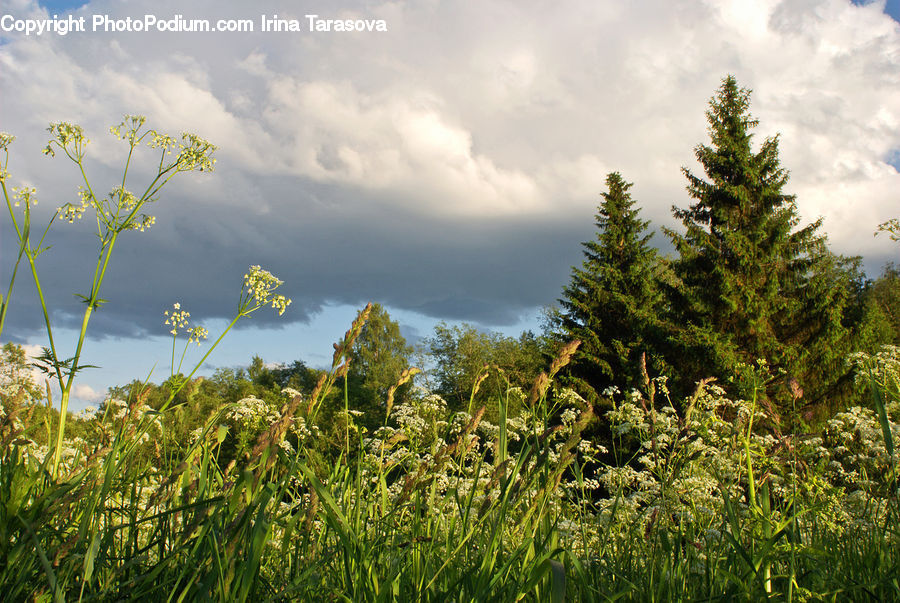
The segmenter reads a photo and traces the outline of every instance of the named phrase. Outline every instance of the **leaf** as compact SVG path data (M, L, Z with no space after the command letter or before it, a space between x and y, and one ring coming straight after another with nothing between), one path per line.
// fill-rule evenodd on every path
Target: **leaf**
M551 573L551 603L561 603L565 601L566 585L566 578L565 567L561 562L551 559L547 561L549 562Z
M100 541L100 532L98 529L95 533L87 550L84 561L84 582L88 584L93 574L94 566L94 562L99 551Z
M893 459L894 453L894 449L890 422L888 418L882 390L877 381L871 367L869 367L869 382L874 404L877 410L883 434L886 449L891 459Z

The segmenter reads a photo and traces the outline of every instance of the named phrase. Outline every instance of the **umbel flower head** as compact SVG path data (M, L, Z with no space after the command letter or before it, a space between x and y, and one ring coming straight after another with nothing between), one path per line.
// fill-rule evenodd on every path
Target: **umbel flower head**
M258 264L250 267L249 272L244 275L244 282L241 299L241 309L245 314L267 305L277 310L279 315L283 314L292 300L282 295L273 293L283 282L268 271L263 269Z
M181 309L180 303L173 303L173 311L165 311L164 314L167 318L164 324L172 326L170 332L173 336L177 336L179 329L185 329L189 323L188 320L190 313Z
M10 145L15 139L15 137L5 132L0 132L0 150L3 154L3 159L0 163L0 182L4 181L10 176L6 168L8 163L8 149Z

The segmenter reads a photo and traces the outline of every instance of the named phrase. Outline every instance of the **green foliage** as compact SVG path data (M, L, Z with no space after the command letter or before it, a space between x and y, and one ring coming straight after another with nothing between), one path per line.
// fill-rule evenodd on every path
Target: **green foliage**
M641 361L642 355L649 358L650 370L659 373L666 369L662 354L664 300L658 285L664 265L649 244L652 233L645 234L649 222L640 219L629 192L632 184L625 181L619 173L610 173L606 181L608 191L604 193L596 218L597 236L595 240L583 243L585 258L580 268L573 268L571 281L564 291L560 303L563 309L552 319L562 341L578 339L582 343L568 372L571 382L585 395L595 399L598 393L611 386L630 389L644 384Z
M850 304L853 281L859 278L857 261L836 256L828 250L824 236L818 233L821 220L799 229L795 198L783 192L789 176L778 160L778 137L766 139L755 153L751 148L752 130L758 123L749 113L750 91L739 88L733 76L725 78L707 113L711 145L698 145L695 153L706 174L706 180L684 169L690 195L695 201L687 209L673 209L685 228L684 234L667 231L680 255L673 266L679 282L669 290L675 316L683 327L676 332L673 341L683 361L679 369L680 381L687 386L706 376L727 377L740 364L765 359L782 375L770 383L766 394L789 408L788 383L793 379L805 389L807 401L820 401L842 376L842 359L849 351L849 331L845 315Z
M29 439L35 428L30 408L6 399L0 422L0 578L7 598L61 600L424 600L554 600L862 599L895 600L900 594L900 513L896 499L896 459L886 449L888 438L900 437L899 356L894 348L873 357L858 354L852 362L870 369L866 384L883 401L881 414L857 408L834 417L823 432L799 440L771 430L772 418L757 400L729 400L721 388L706 385L678 405L668 401L664 379L653 380L651 391L616 398L607 415L619 463L604 462L608 452L581 437L594 416L591 407L564 389L553 402L546 396L575 347L571 345L529 389L534 392L520 414L495 425L478 413L455 412L435 393L397 403L385 425L347 456L339 439L330 462L322 462L315 410L346 369L355 338L353 328L338 346L338 358L318 389L305 396L283 396L277 405L253 397L222 405L210 418L193 418L193 431L179 444L166 426L176 407L159 414L141 400L111 400L99 412L73 420L89 435L67 440L59 478L52 478L48 449Z
M352 350L348 381L352 395L349 403L350 407L363 413L362 420L370 429L384 424L386 411L385 406L389 390L398 383L403 372L409 368L413 350L401 334L399 324L391 319L387 311L380 304L374 303L367 319ZM395 390L394 397L397 402L402 402L408 394L412 383L410 382Z
M21 387L26 401L37 401L43 398L43 393L34 380L31 367L24 349L20 346L11 342L6 342L0 352L0 389L6 396L16 396Z
M881 275L866 290L864 294L864 301L872 333L877 337L880 344L900 344L900 270L894 263L890 263L885 266Z
M547 341L529 332L522 333L518 339L497 333L486 333L469 324L451 327L442 322L435 327L433 337L426 339L427 351L436 364L431 372L435 380L434 391L444 397L452 409L457 410L477 408L486 400L495 399L510 388L527 389L532 377L543 368ZM493 411L489 411L489 416L494 418Z

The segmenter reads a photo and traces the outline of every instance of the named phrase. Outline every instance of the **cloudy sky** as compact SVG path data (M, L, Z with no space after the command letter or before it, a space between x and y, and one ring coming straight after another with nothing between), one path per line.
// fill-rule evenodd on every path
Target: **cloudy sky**
M126 148L106 132L126 113L146 114L150 127L169 133L195 132L219 146L213 174L188 174L172 182L152 209L158 223L146 233L130 233L119 242L101 296L109 301L94 317L84 361L104 367L82 375L79 405L134 377L166 378L171 348L162 312L178 301L215 335L234 314L243 273L257 263L281 277L292 304L282 319L261 311L225 340L210 367L246 364L254 353L273 363L301 359L322 366L357 310L369 300L384 303L411 339L428 335L436 321L463 321L512 334L537 326L540 308L555 301L580 257L580 242L594 236L593 218L607 172L620 170L653 227L675 226L670 207L688 205L681 166L697 170L692 148L707 140L704 110L724 75L731 73L753 91L752 112L760 121L756 141L780 133L782 159L804 223L822 217L833 250L862 257L872 277L899 251L886 237L872 237L877 224L900 214L900 0L862 4L841 0L452 1L133 1L47 2L0 0L0 15L11 31L0 32L0 129L18 136L10 151L11 184L38 188L38 223L74 195L80 178L74 164L42 155L48 123L62 120L80 123L90 136L88 174L95 189L108 190L120 179ZM98 249L89 219L73 225L54 223L39 268L63 350L73 345L81 309L73 293L87 293ZM147 14L162 22L174 19L248 19L253 32L93 31L94 18L143 20ZM38 347L46 342L28 273L21 271L3 338ZM86 31L25 36L15 23L54 17L85 17ZM384 20L387 32L309 31L307 14L332 19ZM7 283L15 247L8 216L0 219L0 282ZM304 31L261 32L261 19L297 19ZM149 153L139 160L128 185L137 191L147 184Z

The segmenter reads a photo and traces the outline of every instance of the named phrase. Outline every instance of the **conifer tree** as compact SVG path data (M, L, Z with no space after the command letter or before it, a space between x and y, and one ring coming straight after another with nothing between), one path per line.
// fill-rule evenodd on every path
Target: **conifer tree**
M672 208L685 227L684 235L667 229L680 257L673 266L680 283L672 293L671 302L682 327L674 338L682 359L681 376L686 384L705 376L730 377L738 371L738 364L765 359L781 378L770 384L769 393L779 390L782 402L788 399L786 384L792 381L806 390L807 400L823 394L836 379L847 337L845 310L850 299L850 283L858 275L856 262L831 254L824 236L819 234L821 219L799 229L795 197L784 192L789 173L779 165L778 136L766 139L756 153L751 149L752 129L759 123L749 114L750 90L739 88L734 76L725 77L707 112L711 144L696 147L695 154L706 174L705 180L683 167L693 202L687 209Z
M648 243L653 233L646 232L649 222L640 219L629 192L633 183L626 182L618 172L607 175L608 191L602 194L603 199L596 216L597 234L595 240L583 243L584 260L581 267L573 267L570 284L564 289L561 307L554 320L560 336L568 340L579 339L583 342L569 368L568 377L581 393L592 397L612 384L623 389L640 386L642 379L640 361L642 353L647 354L651 370L660 371L662 361L654 346L661 323L659 316L662 298L656 283L656 274L661 265L656 252Z

